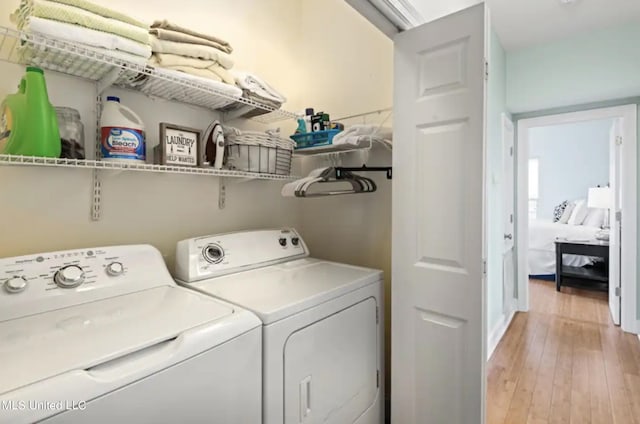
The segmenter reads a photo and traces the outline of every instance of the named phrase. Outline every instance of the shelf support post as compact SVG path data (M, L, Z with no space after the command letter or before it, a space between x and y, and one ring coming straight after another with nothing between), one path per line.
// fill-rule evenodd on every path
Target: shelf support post
M101 93L107 86L103 85L109 75L109 74L96 83L96 97L95 118L96 132L94 156L96 160L100 160L101 144L101 136L100 119L102 111L102 98ZM101 218L101 177L98 169L93 169L92 174L91 217L92 221L99 221ZM109 83L109 85L116 80L115 79ZM111 74L117 67L109 73Z
M92 206L91 204L92 215L91 217L93 221L99 221L101 218L101 182L98 169L93 169L92 174L92 187L93 185L92 194Z
M218 208L221 210L225 209L226 203L226 182L224 177L220 177L219 180L218 201Z

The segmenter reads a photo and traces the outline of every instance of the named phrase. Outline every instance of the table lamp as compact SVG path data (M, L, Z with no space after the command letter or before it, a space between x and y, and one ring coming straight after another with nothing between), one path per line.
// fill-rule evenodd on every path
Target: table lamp
M601 230L596 234L596 238L600 240L609 240L609 222L610 210L612 207L612 192L610 187L596 187L588 189L588 195L587 206L590 208L601 208L605 210L604 223Z

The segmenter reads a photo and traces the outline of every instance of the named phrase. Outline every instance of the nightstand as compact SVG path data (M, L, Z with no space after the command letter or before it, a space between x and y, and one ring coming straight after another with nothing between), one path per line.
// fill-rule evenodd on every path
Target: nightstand
M609 273L609 242L600 240L580 241L574 241L563 239L558 239L555 241L556 253L556 289L560 292L562 285L586 289L593 289L597 290L608 291ZM563 254L579 255L584 256L599 257L604 259L604 264L596 264L592 267L576 267L563 264Z

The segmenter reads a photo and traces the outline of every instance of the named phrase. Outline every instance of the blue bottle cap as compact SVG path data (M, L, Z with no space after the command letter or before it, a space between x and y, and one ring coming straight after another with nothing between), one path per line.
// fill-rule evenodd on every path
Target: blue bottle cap
M120 102L120 98L116 96L108 96L107 99L107 101L114 101L119 103Z

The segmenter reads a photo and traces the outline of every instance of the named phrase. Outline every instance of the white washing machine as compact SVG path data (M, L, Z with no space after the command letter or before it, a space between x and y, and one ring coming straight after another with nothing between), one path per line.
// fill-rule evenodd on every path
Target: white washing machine
M363 423L380 424L384 418L383 359L383 288L381 271L308 258L308 251L302 239L294 229L243 232L202 237L179 242L177 248L176 278L180 284L251 310L259 316L263 323L263 424L333 423L338 424Z
M252 312L175 285L159 252L151 246L139 245L84 249L0 259L0 365L0 423L146 423L150 424L167 423L261 423L261 322Z

